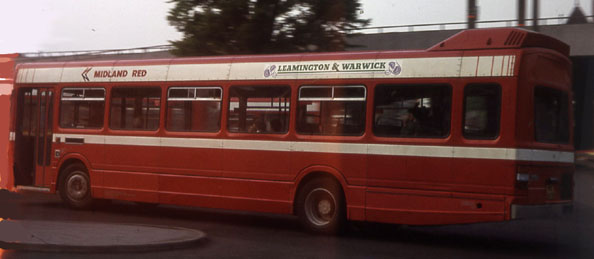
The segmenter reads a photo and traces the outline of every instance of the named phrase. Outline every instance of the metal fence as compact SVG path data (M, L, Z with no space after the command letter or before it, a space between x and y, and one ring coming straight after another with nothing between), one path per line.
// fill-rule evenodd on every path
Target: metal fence
M20 53L21 57L30 58L42 58L61 57L85 55L90 56L114 55L137 54L144 53L168 51L172 49L173 45L159 45L153 46L137 48L102 50L65 51L32 52ZM467 28L467 22L450 22L447 23L413 24L407 25L377 26L367 27L348 32L349 33L357 33L370 34L377 33L400 32L426 31L439 30L448 30L463 29ZM475 22L477 28L502 27L518 27L518 20L514 19L502 20L480 21ZM566 24L570 17L553 17L549 18L537 18L539 26ZM533 25L533 19L527 19L524 27L529 27ZM586 16L587 19L594 23L594 16Z
M20 53L20 57L33 58L43 58L58 57L73 56L88 55L92 56L107 55L114 55L135 54L148 53L152 52L169 51L174 47L171 45L156 45L158 46L153 46L137 48L120 49L100 50L92 50L70 51L59 51L37 52L32 52Z
M466 29L468 22L450 22L448 23L413 24L407 25L382 26L364 27L353 32L362 33L376 33L399 32L427 31L432 30L445 30ZM519 26L517 19L511 19L507 20L475 21L476 28L510 27L515 27ZM554 25L559 25L566 24L570 17L551 17L547 18L541 18L537 19L539 26ZM524 27L528 27L533 26L533 19L526 19L525 22ZM594 22L594 16L585 16L590 22Z

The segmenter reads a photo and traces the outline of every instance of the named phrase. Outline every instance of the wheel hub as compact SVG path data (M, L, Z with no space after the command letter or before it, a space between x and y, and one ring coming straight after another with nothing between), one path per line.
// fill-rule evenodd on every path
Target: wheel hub
M308 220L312 223L318 226L323 226L329 224L333 219L335 215L336 211L336 200L332 193L328 190L323 188L318 188L311 191L307 196L305 202L305 214Z
M67 192L69 197L76 200L84 198L87 194L88 190L88 182L86 178L82 175L80 174L76 174L74 175L68 179L67 188Z
M329 201L325 199L323 200L321 200L318 204L318 210L321 215L328 215L330 212L332 207L330 201Z

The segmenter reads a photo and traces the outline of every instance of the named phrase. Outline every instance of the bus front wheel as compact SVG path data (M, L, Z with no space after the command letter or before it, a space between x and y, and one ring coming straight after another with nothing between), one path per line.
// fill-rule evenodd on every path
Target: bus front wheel
M59 192L62 199L68 206L78 209L85 209L90 207L92 203L90 180L87 170L84 166L78 163L70 164L62 171L61 178L59 181Z
M346 221L344 196L341 187L336 181L323 178L317 178L305 184L299 193L297 200L297 214L302 225L308 230L315 233L328 234L337 234L342 230L343 226Z

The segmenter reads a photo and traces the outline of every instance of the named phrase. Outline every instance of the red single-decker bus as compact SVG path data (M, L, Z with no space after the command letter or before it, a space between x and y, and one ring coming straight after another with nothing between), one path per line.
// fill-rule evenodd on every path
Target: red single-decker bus
M305 227L316 232L335 233L348 220L424 225L501 221L562 212L572 205L574 158L573 150L571 72L568 45L547 36L517 28L465 30L424 51L378 51L186 58L151 60L41 63L21 64L17 68L12 96L10 142L14 183L18 186L59 193L65 202L75 208L87 208L95 198L276 213L296 214Z

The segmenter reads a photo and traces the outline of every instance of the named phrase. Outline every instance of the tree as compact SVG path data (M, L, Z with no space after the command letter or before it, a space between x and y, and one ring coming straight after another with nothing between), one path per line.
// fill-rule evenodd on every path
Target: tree
M313 51L341 51L347 46L345 36L347 32L367 25L370 21L358 18L358 11L360 7L358 0L169 0L176 5L170 10L167 18L172 26L185 35L182 40L172 42L174 48L173 53L181 56L204 55L244 54L279 53Z

